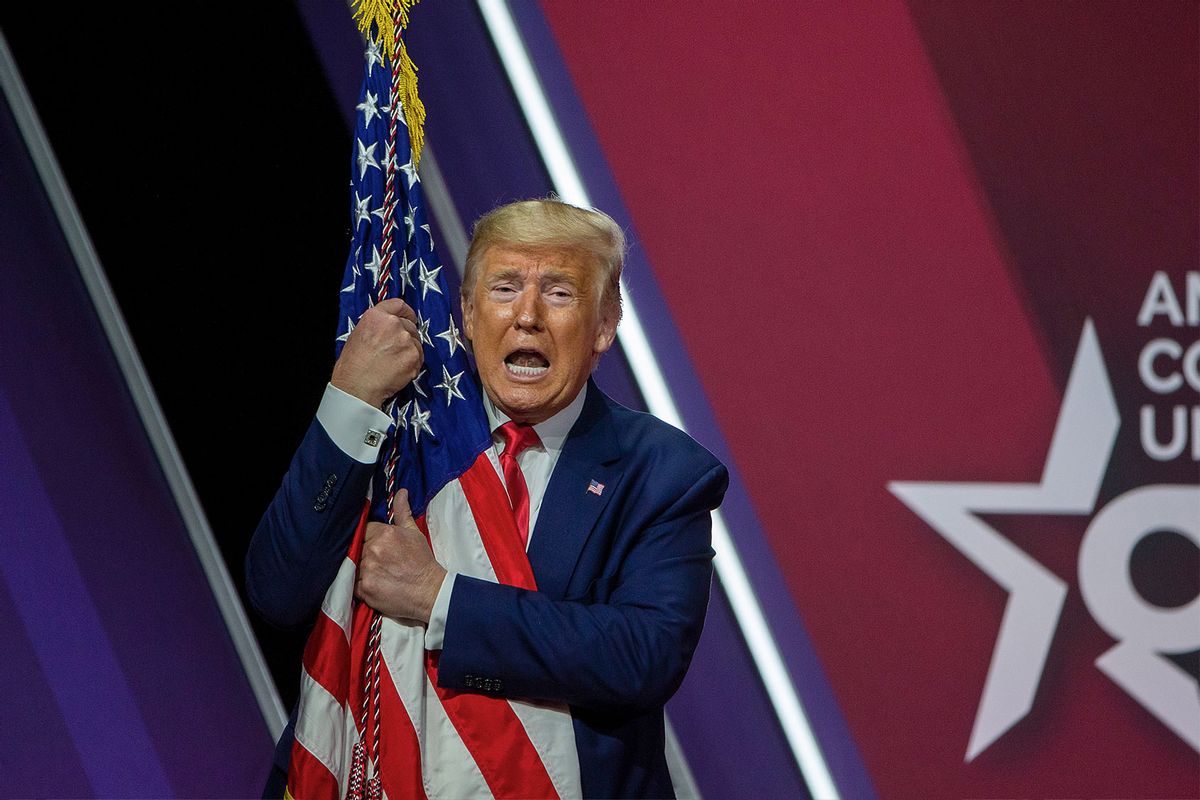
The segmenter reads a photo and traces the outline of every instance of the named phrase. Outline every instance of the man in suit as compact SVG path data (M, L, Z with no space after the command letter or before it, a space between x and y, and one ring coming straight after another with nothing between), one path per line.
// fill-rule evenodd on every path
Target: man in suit
M624 254L624 235L609 216L542 199L511 204L487 214L476 226L462 289L464 331L472 346L494 440L491 461L509 488L537 586L535 592L445 571L407 514L396 525L368 524L355 589L356 596L383 615L426 622L425 647L439 652L438 685L458 691L567 703L571 710L583 795L597 797L672 796L664 754L663 706L681 682L701 632L711 575L710 511L719 504L728 482L725 467L689 437L651 416L626 409L605 396L589 378L599 358L612 345L621 313L619 283ZM252 542L246 565L249 598L262 615L277 624L298 625L312 617L344 554L377 456L378 440L370 431L387 430L382 404L411 381L421 367L422 347L414 313L398 299L369 309L347 340L315 422ZM286 768L286 733L275 762ZM526 439L515 459L503 451ZM514 494L514 468L522 485Z

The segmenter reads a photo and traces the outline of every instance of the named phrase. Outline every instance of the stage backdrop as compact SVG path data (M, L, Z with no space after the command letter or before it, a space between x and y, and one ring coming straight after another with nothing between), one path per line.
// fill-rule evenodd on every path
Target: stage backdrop
M724 518L783 659L782 679L798 692L828 771L841 797L1200 797L1200 344L1197 6L1187 3L612 3L512 0L507 5L589 195L631 231L629 287L684 424L733 469ZM0 16L235 580L248 538L309 420L329 371L348 216L344 194L361 49L342 3L309 1L121 14L95 4L72 11L26 4ZM1 219L0 424L6 482L0 557L6 684L0 784L14 794L247 796L258 788L277 721L263 718L238 659L10 117L0 116ZM460 227L498 202L555 189L477 6L427 0L414 10L411 43L429 113L426 189L444 198L435 233L449 263ZM743 640L728 587L718 583L695 664L668 712L700 792L708 797L803 796L806 784L777 713L779 691L760 680L761 652ZM258 628L286 707L293 697L302 639ZM606 356L601 381L625 402L643 404L625 353Z
M1200 697L1196 684L1200 637L1200 279L1197 242L1197 16L1195 4L913 3L621 4L544 2L541 7L685 347L677 356L691 361L859 751L881 797L1075 796L1194 797L1200 790Z

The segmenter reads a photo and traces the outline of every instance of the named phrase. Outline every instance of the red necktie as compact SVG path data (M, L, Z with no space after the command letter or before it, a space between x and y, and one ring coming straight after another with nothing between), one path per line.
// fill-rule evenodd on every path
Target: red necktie
M526 482L517 460L518 455L529 447L541 444L533 426L510 421L499 427L498 432L504 441L504 449L499 457L510 501L523 544L528 544L528 534L530 502Z

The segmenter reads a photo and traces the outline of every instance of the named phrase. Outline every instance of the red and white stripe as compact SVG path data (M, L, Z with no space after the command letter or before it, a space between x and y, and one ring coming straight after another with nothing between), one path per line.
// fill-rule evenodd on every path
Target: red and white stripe
M380 709L383 727L379 741L378 769L385 798L569 798L582 796L571 715L566 706L506 699L440 689L436 686L438 653L424 650L424 626L383 618L380 646ZM346 797L353 747L362 735L354 711L362 708L364 659L371 610L353 599L353 588L365 522L364 514L348 554L326 596L304 654L300 704L288 780L288 794L295 799ZM483 453L473 466L434 497L418 524L427 534L436 559L448 570L486 580L529 588L537 588L501 482L493 466Z

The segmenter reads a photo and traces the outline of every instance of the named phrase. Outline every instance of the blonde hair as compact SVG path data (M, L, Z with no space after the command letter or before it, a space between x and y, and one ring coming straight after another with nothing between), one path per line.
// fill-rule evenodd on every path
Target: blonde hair
M553 198L518 201L497 207L476 221L467 257L461 291L464 299L469 299L474 289L481 260L490 247L498 245L524 249L560 249L578 252L589 258L599 273L603 311L619 321L621 316L620 277L623 269L626 247L625 235L619 225L605 213L594 209L583 209Z

